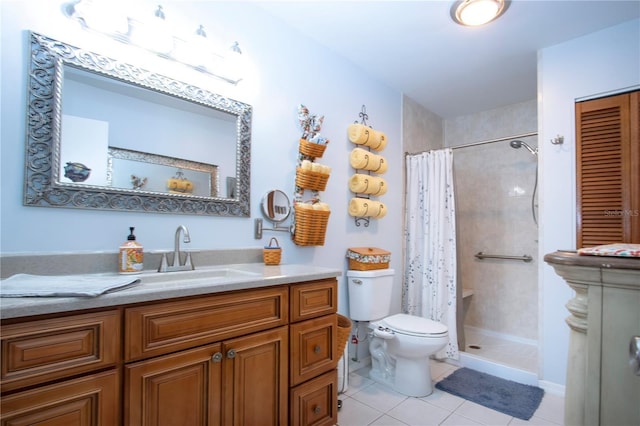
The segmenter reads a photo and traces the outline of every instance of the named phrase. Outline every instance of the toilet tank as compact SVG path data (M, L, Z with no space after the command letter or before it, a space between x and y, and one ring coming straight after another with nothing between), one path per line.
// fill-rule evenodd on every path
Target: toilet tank
M393 269L367 270L366 271L348 270L346 274L348 281L349 309L349 316L352 320L361 321L372 321L384 318L390 314L391 307L394 273Z

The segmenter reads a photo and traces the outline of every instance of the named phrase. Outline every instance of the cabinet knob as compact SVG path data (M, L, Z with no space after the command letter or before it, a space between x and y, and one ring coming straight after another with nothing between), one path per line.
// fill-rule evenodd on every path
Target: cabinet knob
M313 410L314 414L320 414L322 410L321 407L320 407L316 405Z
M235 358L236 354L236 351L232 349L230 349L227 353L227 358L231 359Z
M217 363L222 361L222 353L220 352L216 352L212 357L212 361Z
M315 345L313 350L315 351L313 352L317 354L321 352L321 347L319 345Z

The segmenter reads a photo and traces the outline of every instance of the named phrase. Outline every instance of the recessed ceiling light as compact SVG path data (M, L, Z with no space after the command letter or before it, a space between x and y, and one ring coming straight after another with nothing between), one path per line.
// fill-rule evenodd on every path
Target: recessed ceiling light
M458 0L453 5L451 9L451 16L454 21L462 25L469 26L479 26L492 21L504 13L510 4L510 0Z

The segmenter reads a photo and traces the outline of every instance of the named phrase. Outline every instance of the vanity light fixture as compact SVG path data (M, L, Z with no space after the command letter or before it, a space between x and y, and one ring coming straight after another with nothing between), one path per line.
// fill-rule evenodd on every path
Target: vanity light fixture
M227 50L213 48L202 24L196 31L186 35L180 34L167 22L166 14L160 4L152 15L145 18L127 16L121 12L124 8L116 7L108 1L100 0L82 0L66 4L63 9L66 16L80 23L83 29L99 33L121 42L136 46L165 58L181 63L191 68L216 77L234 85L242 80L242 68L238 59L242 54L237 41Z
M130 27L129 38L131 43L138 46L154 52L161 55L169 55L174 49L175 42L165 16L162 6L159 5L151 18L142 22L129 18Z
M452 19L458 24L466 26L480 26L488 23L494 20L503 14L509 8L510 0L458 0L452 5L451 12Z
M105 2L98 2L91 0L85 0L66 7L70 9L66 14L72 13L78 21L82 23L85 27L93 29L95 31L115 37L124 37L129 31L129 23L127 17L120 13L120 8L111 6Z

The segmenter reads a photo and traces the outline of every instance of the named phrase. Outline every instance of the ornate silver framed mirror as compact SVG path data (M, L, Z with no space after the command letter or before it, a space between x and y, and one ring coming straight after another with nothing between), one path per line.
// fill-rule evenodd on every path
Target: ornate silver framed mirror
M250 216L251 106L192 85L89 51L32 32L27 105L27 129L24 204L30 206L225 216Z

